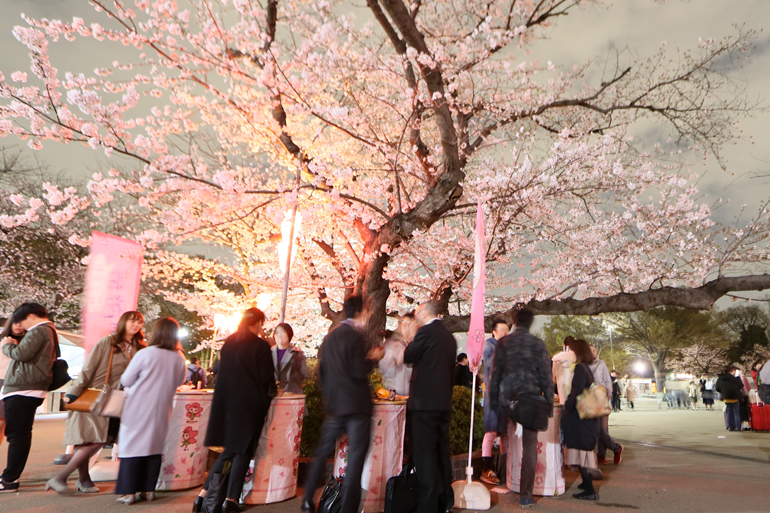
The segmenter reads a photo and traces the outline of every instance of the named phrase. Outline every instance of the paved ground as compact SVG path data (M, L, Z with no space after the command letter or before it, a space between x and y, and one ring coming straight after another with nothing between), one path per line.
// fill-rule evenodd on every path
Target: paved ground
M610 418L610 433L626 445L623 464L603 467L605 479L598 483L600 498L598 503L585 503L571 498L580 480L576 473L565 472L568 490L562 497L539 499L533 511L550 512L606 512L610 511L667 512L734 512L739 513L770 512L770 433L730 433L725 431L721 411L658 410L654 399L641 399L637 404L637 411L613 414ZM115 503L111 483L99 484L105 492L92 496L59 497L52 492L43 492L44 483L57 470L49 463L63 448L59 445L63 431L63 420L59 418L42 418L36 421L32 453L20 493L0 495L0 512L38 513L47 512L111 512L125 509ZM130 507L133 512L188 513L196 490L165 494L155 503L139 503ZM299 513L299 501L295 499L276 505L256 506L246 510L252 513ZM518 511L518 494L511 493L504 495L493 494L493 512ZM4 445L0 451L0 465L5 463Z

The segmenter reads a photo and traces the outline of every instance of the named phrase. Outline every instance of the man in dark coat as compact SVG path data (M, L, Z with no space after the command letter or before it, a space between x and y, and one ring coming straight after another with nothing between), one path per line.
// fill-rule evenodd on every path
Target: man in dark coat
M227 338L220 352L219 359L220 366L212 403L208 428L204 445L224 447L224 451L215 462L199 497L201 501L209 487L211 476L223 470L226 462L232 462L226 499L223 511L236 511L250 460L254 457L259 439L272 398L277 394L270 346L263 338L264 313L255 307L245 311L237 332Z
M419 306L415 313L415 318L420 326L413 340L404 351L404 362L413 365L408 403L412 426L412 453L419 480L419 513L451 512L454 502L449 440L449 428L451 415L454 367L457 344L452 334L438 318L439 308L433 303L426 303Z
M366 321L362 298L358 296L349 296L343 304L347 319L328 334L319 349L319 378L327 415L321 428L321 436L304 484L304 496L300 509L305 513L315 512L313 497L326 466L326 460L333 454L338 438L346 431L349 439L347 467L342 487L340 513L357 513L361 495L361 476L370 440L372 405L372 394L367 376L378 360L382 358L384 351L381 347L373 348L367 355L367 345L361 331Z
M456 361L457 361L455 368L454 381L454 386L461 386L470 389L473 387L473 374L469 367L468 357L466 353L460 353L457 357Z
M554 387L551 360L543 341L529 333L535 315L529 310L523 309L516 312L514 318L515 329L512 333L498 341L494 356L491 380L489 384L491 409L497 410L500 405L508 404L522 395L528 395L546 401L552 408L554 399ZM520 507L528 508L535 504L532 494L535 480L537 460L537 430L522 426L522 462L520 486Z
M725 404L725 415L724 415L726 427L729 431L740 431L741 423L739 403L742 398L742 394L741 390L744 386L742 380L734 374L737 369L733 366L727 366L719 375L715 385L716 391L720 393Z

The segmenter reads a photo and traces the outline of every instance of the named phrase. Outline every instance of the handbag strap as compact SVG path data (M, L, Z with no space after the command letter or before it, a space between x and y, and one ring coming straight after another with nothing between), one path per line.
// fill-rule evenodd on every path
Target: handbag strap
M106 387L111 387L110 381L111 367L112 365L115 346L111 344L111 348L108 366L107 372L104 385Z

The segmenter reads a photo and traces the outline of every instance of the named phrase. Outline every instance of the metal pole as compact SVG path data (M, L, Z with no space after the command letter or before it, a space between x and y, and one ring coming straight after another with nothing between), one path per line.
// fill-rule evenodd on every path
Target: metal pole
M612 338L612 329L610 326L609 330L610 338L611 349L612 363L613 366L612 367L614 371L616 369L614 359L613 339Z
M468 465L466 469L467 481L468 485L472 483L473 472L472 465L472 455L473 433L474 423L475 403L476 383L476 379L478 370L473 372L473 382L472 395L471 412L470 425Z
M283 323L285 319L285 313L287 300L291 263L296 216L298 207L298 200L299 188L301 177L302 154L300 154L297 169L295 188L295 194L297 194L292 211L290 222L290 236L287 245L287 251L284 275L282 291L282 295L279 320L279 323Z

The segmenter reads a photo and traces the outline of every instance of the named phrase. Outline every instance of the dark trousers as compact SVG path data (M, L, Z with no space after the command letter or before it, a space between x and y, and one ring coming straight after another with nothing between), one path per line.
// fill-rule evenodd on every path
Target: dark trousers
M162 455L158 454L141 457L137 457L121 458L115 492L114 493L120 495L130 495L139 492L154 492L157 484L160 473L162 461Z
M442 512L452 508L454 504L454 496L452 486L452 475L449 440L450 412L413 411L411 416L412 426L412 454L419 482L419 513L433 513Z
M321 437L304 484L304 500L311 501L326 467L326 461L334 452L337 440L345 431L348 436L348 459L342 487L340 513L358 513L361 496L361 476L367 452L369 447L371 428L371 415L357 414L347 416L327 416L321 428Z
M244 481L249 468L251 457L244 454L223 451L219 456L213 465L204 484L203 489L208 490L212 476L217 473L222 473L227 462L232 462L228 482L227 493L226 498L232 499L238 502L243 489Z
M615 442L614 441L609 434L608 429L608 423L609 415L600 418L599 427L598 450L598 457L605 459L607 448L615 453L620 449L620 445Z
M724 414L726 426L728 429L735 430L739 430L741 425L740 414L740 407L738 402L731 403L725 403L726 409Z
M532 499L537 467L537 440L538 432L534 430L522 426L522 457L520 487L520 499Z
M5 414L5 436L8 444L7 459L7 465L2 475L3 482L14 482L18 480L24 469L30 452L34 419L37 408L43 403L43 399L16 395L4 398Z

